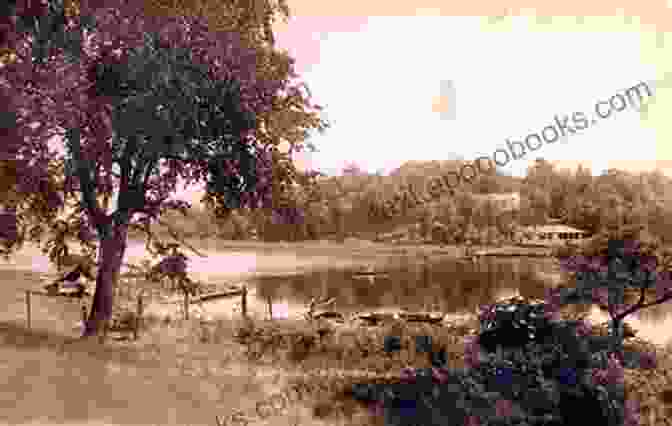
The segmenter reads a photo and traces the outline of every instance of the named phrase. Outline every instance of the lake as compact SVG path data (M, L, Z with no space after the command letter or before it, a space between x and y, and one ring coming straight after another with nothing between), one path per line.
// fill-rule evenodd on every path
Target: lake
M283 249L265 250L258 249L222 250L207 248L200 249L207 257L190 256L189 269L194 278L223 286L247 281L251 289L248 308L253 316L267 316L267 300L272 300L274 317L297 317L304 313L311 298L335 298L335 308L344 313L374 310L380 311L404 309L443 312L456 319L473 317L478 306L516 295L533 298L543 298L545 289L558 279L558 270L551 260L540 258L486 258L476 263L458 261L451 256L377 253L373 249L367 254L346 250L292 250L291 246ZM668 304L651 307L627 318L639 337L661 345L672 343L669 330L672 325L672 308ZM45 257L36 246L26 246L8 262L0 261L0 267L46 273L56 272ZM205 303L205 314L214 317L235 315L236 300L225 300ZM147 255L143 243L130 242L125 262L138 262ZM592 321L601 322L608 320L608 315L595 307L574 306L574 311L586 313ZM388 275L357 278L356 273L367 266ZM153 305L147 308L156 313L174 312L174 308L164 305Z
M458 261L450 257L434 256L428 259L420 256L389 256L379 263L378 269L388 273L388 277L374 280L352 279L357 269L349 268L314 271L293 277L260 277L256 279L260 296L270 296L275 300L281 299L289 309L290 314L294 314L313 297L335 297L338 311L380 310L404 308L411 310L438 311L451 314L454 319L473 318L479 306L505 298L516 296L543 299L545 289L559 281L559 271L551 260L536 258L487 258L475 264ZM672 325L672 307L669 303L648 308L626 318L637 332L637 336L660 345L672 343L669 330ZM572 312L586 314L591 321L600 323L609 320L608 314L593 306L573 305Z

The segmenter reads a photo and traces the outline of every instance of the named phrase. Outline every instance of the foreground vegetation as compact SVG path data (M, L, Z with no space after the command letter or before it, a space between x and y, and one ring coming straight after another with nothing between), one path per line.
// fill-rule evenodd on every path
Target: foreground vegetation
M16 377L5 382L3 393L15 398L12 406L3 408L3 416L15 423L34 421L26 405L40 397L41 405L39 415L72 424L91 418L107 417L110 422L118 424L175 424L214 425L228 416L245 414L251 425L273 424L288 425L383 425L383 419L373 414L365 404L357 401L352 393L352 385L367 383L390 384L399 383L401 369L408 366L421 367L431 365L426 354L415 351L415 336L432 336L437 345L445 347L450 368L463 368L466 338L475 332L476 324L436 327L407 324L392 324L377 328L336 332L319 342L315 328L299 321L264 321L220 320L208 323L149 317L139 342L109 342L103 346L6 325L1 330L4 366L16 370ZM672 357L668 348L657 348L640 341L626 342L626 347L656 351L659 363L654 370L626 370L625 380L628 394L642 404L642 426L669 425L672 388ZM401 335L401 349L393 355L384 351L384 336ZM278 398L272 395L286 395L286 409L275 410L271 407ZM105 370L105 384L84 379L99 374ZM83 395L98 408L91 412L80 402ZM48 398L51 389L60 390L58 401ZM243 330L261 330L243 340ZM39 370L28 371L27 366L40 364ZM173 407L174 411L166 412L166 406ZM126 407L120 411L115 404Z
M313 349L286 348L283 355L271 353L278 347L267 344L275 333L292 333L291 327L274 324L260 327L267 332L253 341L261 348L268 348L258 362L299 361L304 377L296 381L306 383L322 396L315 401L316 411L326 414L353 416L356 411L353 407L362 406L353 400L352 385L368 383L387 384L400 383L400 371L406 367L424 368L431 367L431 361L426 353L417 352L415 340L417 336L431 336L435 345L445 349L447 369L461 369L465 367L464 357L467 337L474 336L477 331L477 324L441 327L420 326L407 324L384 327L374 331L361 329L349 336L349 341L337 334L322 345L316 343ZM629 398L633 398L641 404L642 426L666 424L672 407L672 374L669 369L672 365L672 348L659 348L637 339L625 344L626 350L655 352L659 360L658 366L653 370L626 369L626 391ZM401 337L400 351L392 355L384 350L383 344L384 336L396 335ZM368 380L351 373L358 370L370 371L376 377ZM606 332L603 327L595 327L593 333L604 336ZM322 372L332 370L333 377L327 382ZM369 418L370 424L382 424L380 418Z
M474 335L479 331L476 323L457 325L433 326L395 323L376 328L337 329L320 340L316 325L290 320L269 321L239 320L230 321L220 320L208 323L195 320L190 322L174 321L156 318L150 320L138 349L146 350L151 342L159 347L177 342L180 347L180 367L186 371L199 369L209 382L217 380L218 372L208 370L208 366L223 359L236 360L261 371L265 368L276 377L269 381L281 380L252 404L243 403L238 411L233 410L228 413L217 413L222 417L244 414L254 424L285 422L295 407L312 413L313 420L304 419L305 424L312 424L317 419L329 422L346 421L346 424L383 424L381 418L373 414L365 404L358 402L353 393L353 386L360 384L401 384L400 371L406 367L426 368L432 365L427 353L418 352L415 340L417 336L431 336L435 346L445 349L447 368L460 369L465 367L466 338ZM627 398L633 398L641 404L642 426L668 424L672 403L669 399L672 391L672 348L659 348L637 339L626 342L625 349L631 350L655 352L659 362L654 370L627 369L625 378ZM400 336L400 350L392 354L384 349L385 336ZM289 400L286 410L270 408L269 400L277 399L278 394ZM593 331L596 335L606 335L604 327L595 327ZM286 396L293 392L302 395Z

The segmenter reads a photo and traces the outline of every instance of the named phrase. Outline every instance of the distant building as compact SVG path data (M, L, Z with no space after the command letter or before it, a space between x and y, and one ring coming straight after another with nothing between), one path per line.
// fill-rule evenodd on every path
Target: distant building
M520 193L515 192L513 193L489 194L473 194L473 196L476 200L484 203L489 201L489 202L493 203L496 208L506 211L518 210L520 209L521 201Z

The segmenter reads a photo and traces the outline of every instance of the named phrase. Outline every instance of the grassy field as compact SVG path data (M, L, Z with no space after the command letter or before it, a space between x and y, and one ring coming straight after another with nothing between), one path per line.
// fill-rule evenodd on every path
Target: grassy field
M78 307L50 300L34 301L32 330L26 329L23 290L39 287L39 276L26 272L2 271L0 290L7 304L0 317L0 358L3 372L0 381L0 424L190 425L244 424L253 425L382 425L382 419L371 415L348 395L347 390L354 383L392 381L404 366L429 366L426 354L415 353L413 340L416 335L432 335L435 342L447 348L451 367L463 366L464 337L475 332L476 323L452 327L392 324L376 329L353 328L331 334L322 342L315 341L316 327L303 322L286 320L262 321L222 320L206 324L198 321L165 321L149 317L138 342L109 341L104 345L76 339L71 325L78 319ZM658 356L659 366L653 371L626 370L626 382L629 396L638 400L643 408L643 426L672 425L672 355L661 348L649 346ZM382 349L383 335L401 335L405 348L391 357ZM284 409L272 410L268 402L274 394L284 395L302 389ZM223 422L237 410L249 420L245 423ZM242 329L252 336L246 339L236 338Z

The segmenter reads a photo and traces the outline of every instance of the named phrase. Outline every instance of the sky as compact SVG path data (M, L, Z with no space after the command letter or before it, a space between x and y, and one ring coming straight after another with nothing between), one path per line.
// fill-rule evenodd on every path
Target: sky
M289 22L274 25L278 47L288 50L296 60L297 71L313 93L313 101L325 107L324 115L333 125L323 136L316 133L309 140L319 148L317 153L298 155L295 159L300 168L310 168L337 175L348 162L355 162L366 170L387 172L410 160L445 160L459 158L469 161L506 147L506 139L518 141L554 123L554 117L580 111L594 117L594 105L645 81L654 94L644 99L645 108L633 104L575 135L547 144L500 168L503 173L521 176L534 158L542 157L562 167L573 168L582 163L596 174L613 167L635 172L658 169L672 176L672 150L666 140L672 135L665 111L669 110L672 63L664 49L672 44L669 32L672 21L672 11L665 1L628 2L551 2L543 7L493 1L449 2L430 0L409 2L343 1L326 3L303 0L288 0L292 16ZM191 188L177 197L193 201L200 198L200 188Z
M637 102L576 134L542 146L519 160L509 162L500 171L521 177L531 161L541 156L563 167L574 167L581 162L596 174L613 167L636 171L670 168L670 153L664 141L669 127L661 112L670 95L664 75L669 66L662 56L665 40L670 44L669 34L638 17L537 17L534 10L496 20L486 16L440 16L438 10L419 10L416 16L308 16L299 14L279 31L278 44L296 57L298 71L311 89L316 102L325 106L326 116L333 124L326 134L310 138L320 151L297 159L304 166L335 174L350 160L370 171L389 171L410 160L442 160L460 158L469 161L483 155L491 157L496 149L506 148L506 139L519 141L553 123L555 117L581 111L593 117L596 102L604 101L642 82L649 84L653 97L644 96L644 109Z

